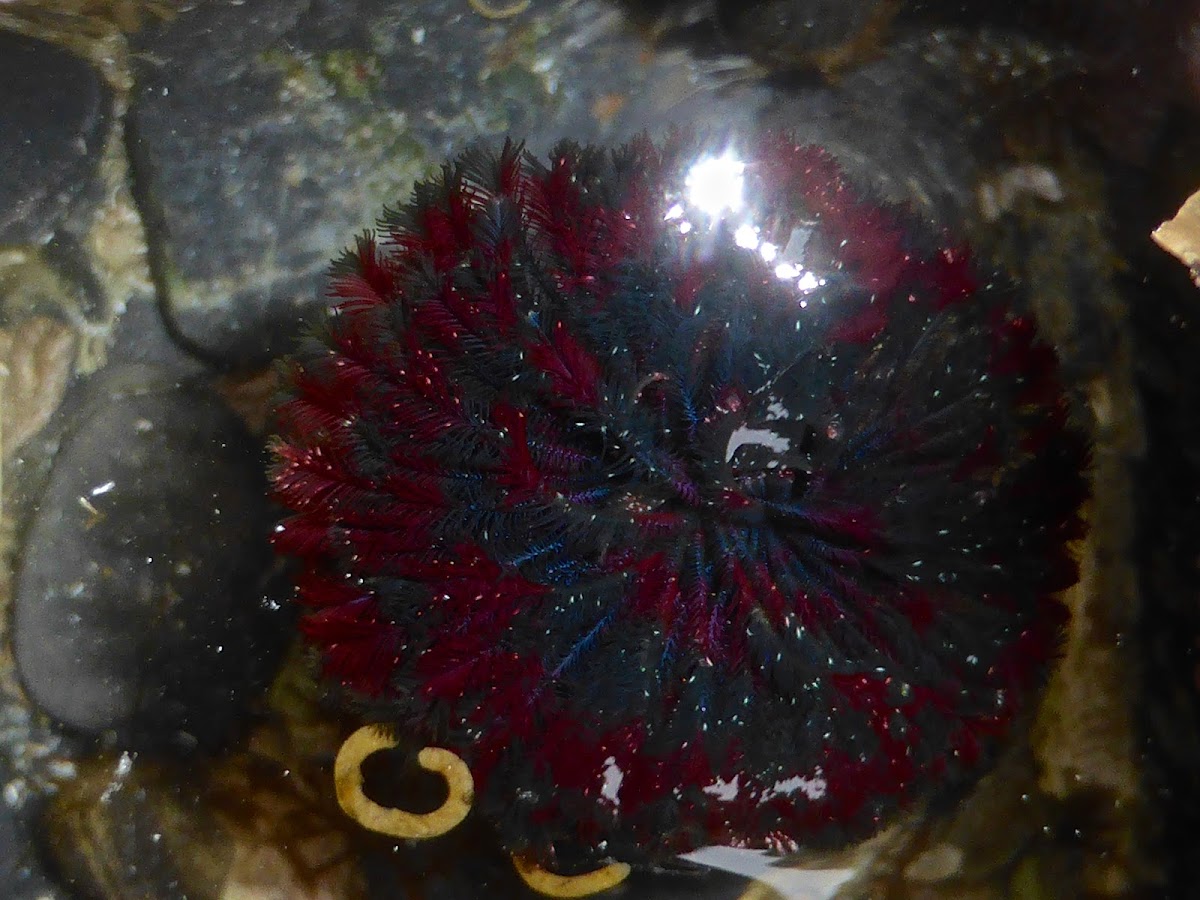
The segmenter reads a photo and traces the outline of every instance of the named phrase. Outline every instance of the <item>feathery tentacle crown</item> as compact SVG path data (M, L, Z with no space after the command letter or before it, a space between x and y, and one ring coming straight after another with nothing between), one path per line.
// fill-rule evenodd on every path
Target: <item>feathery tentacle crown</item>
M335 265L328 330L290 361L291 397L281 408L273 484L291 515L277 528L276 546L306 563L297 588L307 636L323 650L327 672L369 708L371 720L461 755L476 780L476 812L494 821L512 850L545 859L588 853L632 859L717 843L788 848L867 834L904 802L975 765L986 745L1012 722L1054 651L1063 612L1053 595L1077 580L1068 545L1081 534L1087 448L1069 419L1055 356L1010 288L980 281L966 251L923 232L905 212L877 205L855 190L826 151L770 134L749 145L712 152L693 139L641 140L614 152L563 143L541 164L516 146L462 155Z

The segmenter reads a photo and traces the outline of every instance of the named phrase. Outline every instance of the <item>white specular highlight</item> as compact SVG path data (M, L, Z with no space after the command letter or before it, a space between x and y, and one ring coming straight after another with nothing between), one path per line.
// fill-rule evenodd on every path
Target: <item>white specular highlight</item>
M688 203L713 218L717 218L727 213L740 211L744 207L745 172L746 164L727 152L719 157L705 157L695 163L688 172L685 181Z

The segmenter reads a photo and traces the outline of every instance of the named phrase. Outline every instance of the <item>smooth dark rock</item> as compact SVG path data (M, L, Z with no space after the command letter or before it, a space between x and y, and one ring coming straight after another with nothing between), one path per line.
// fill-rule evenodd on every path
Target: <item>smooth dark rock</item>
M850 55L854 40L863 40L862 33L876 20L886 22L886 10L878 0L746 0L735 0L717 5L718 20L738 47L751 55L784 68L807 64L818 64L822 53L832 56L839 52Z
M199 376L206 372L204 365L175 343L165 325L159 304L152 298L135 298L130 301L114 326L111 339L110 359L120 360L122 364L135 363L160 367L180 376Z
M137 80L130 116L135 189L147 221L156 280L184 343L196 354L226 366L253 365L290 348L302 317L320 309L327 262L390 206L405 204L415 180L430 175L446 156L477 140L495 144L510 134L542 153L561 138L610 142L675 121L718 115L725 122L744 121L761 100L746 103L747 89L723 99L684 54L650 62L640 39L626 30L616 9L604 4L571 5L538 0L518 16L500 22L487 19L460 0L327 2L212 0L191 5L133 38Z
M262 599L273 563L267 539L271 523L261 451L238 420L207 388L180 382L164 370L140 365L105 371L86 387L88 395L73 417L24 540L14 598L13 644L20 675L32 699L58 722L90 735L114 730L126 746L216 747L228 734L244 704L272 672L277 649L290 632L289 621Z
M966 221L974 215L976 201L975 188L991 148L999 144L1000 123L994 118L970 114L972 105L979 102L975 85L962 79L941 42L932 42L947 59L932 59L925 43L893 48L888 54L850 72L834 86L819 86L780 92L763 115L762 125L793 132L799 141L817 143L832 151L854 182L865 186L889 202L907 205L961 235Z
M15 809L6 801L0 799L0 897L12 900L55 900L64 896L53 884L46 874L32 839L33 812L30 801ZM8 783L11 772L5 765L0 764L0 788Z
M147 222L156 280L181 338L196 354L226 365L255 364L290 347L303 315L319 306L322 280L329 259L392 198L379 179L386 169L402 169L396 186L407 185L426 166L425 151L400 128L382 129L379 117L355 98L338 97L320 62L296 44L300 18L311 4L297 0L275 0L249 4L219 0L195 5L135 38L137 79L130 119L135 186ZM358 147L347 146L359 129L374 124L378 134ZM348 7L345 18L352 21L360 11Z
M36 39L0 30L0 83L5 93L0 108L0 233L0 245L37 244L48 240L95 190L96 165L110 126L112 105L111 91L88 62L64 49Z

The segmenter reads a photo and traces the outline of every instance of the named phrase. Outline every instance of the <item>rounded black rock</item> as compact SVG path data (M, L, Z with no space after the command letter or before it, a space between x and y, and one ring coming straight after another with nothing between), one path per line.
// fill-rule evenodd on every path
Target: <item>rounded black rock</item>
M717 3L717 20L738 48L774 67L785 69L801 66L836 68L853 60L857 44L859 55L877 39L874 34L884 28L894 9L893 5L873 0L742 0Z
M83 196L93 193L89 190L111 121L112 95L100 76L85 60L57 46L29 37L0 30L0 83L6 90L6 99L0 111L0 166L5 174L0 180L0 244L38 244L56 232Z
M214 746L227 735L246 699L270 672L284 628L262 596L272 563L266 540L272 516L266 502L261 450L231 411L207 387L178 382L164 371L147 366L128 366L102 375L74 418L25 537L14 599L14 649L19 671L30 697L56 721L90 735L113 730L124 743L136 745Z
M29 800L20 800L15 803L6 795L0 803L0 896L13 900L56 900L63 896L52 884L33 845L35 826L33 820L37 811ZM0 759L0 784L9 785L19 783L12 780L13 771L5 760Z

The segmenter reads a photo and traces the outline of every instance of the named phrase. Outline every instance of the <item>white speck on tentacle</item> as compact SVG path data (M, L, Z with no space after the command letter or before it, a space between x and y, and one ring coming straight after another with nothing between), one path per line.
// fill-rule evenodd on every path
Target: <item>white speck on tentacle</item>
M769 801L778 795L791 796L798 791L804 794L809 800L816 801L824 798L828 788L828 783L824 776L821 768L817 766L811 777L798 775L782 780L776 781L774 785L764 791L759 800L760 805Z
M601 796L616 806L620 805L619 791L623 782L624 773L617 763L615 757L609 755L604 762L605 768L602 773L604 781L601 790Z
M136 754L126 751L121 754L113 771L111 779L99 798L101 805L111 802L112 796L123 788L129 775L132 771Z
M714 797L721 802L731 802L737 798L739 791L739 775L735 775L731 781L726 781L718 776L713 784L701 788L703 792Z
M768 429L756 429L739 426L730 436L726 450L726 462L731 461L737 450L744 444L755 444L764 446L780 453L787 452L791 446L790 440Z
M776 398L772 399L766 410L766 419L770 421L782 419L791 419L791 412Z

